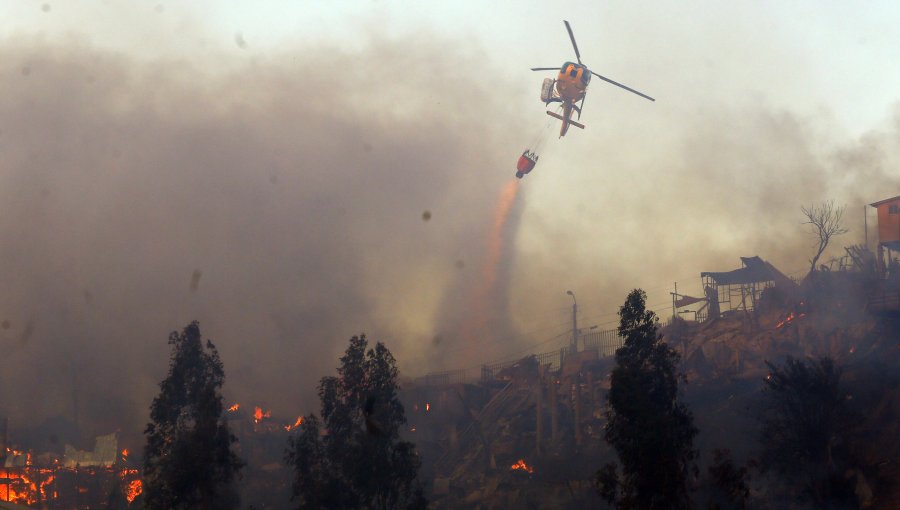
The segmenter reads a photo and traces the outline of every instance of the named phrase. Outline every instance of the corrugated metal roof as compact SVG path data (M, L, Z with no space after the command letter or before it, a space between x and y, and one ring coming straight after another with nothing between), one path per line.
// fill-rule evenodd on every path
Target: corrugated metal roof
M795 285L790 279L769 263L756 256L751 257L741 257L744 267L735 270L724 272L701 272L701 277L710 277L719 285L745 284L772 281L779 285Z
M731 271L721 272L701 272L701 277L710 277L719 285L744 284L758 282L773 281L774 277L764 263L759 257L740 257L745 267Z

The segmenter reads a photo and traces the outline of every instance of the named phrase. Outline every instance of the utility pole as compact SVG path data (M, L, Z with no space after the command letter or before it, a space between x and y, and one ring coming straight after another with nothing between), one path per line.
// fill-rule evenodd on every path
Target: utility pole
M676 302L679 297L678 295L677 288L677 282L674 282L674 293L672 296L673 299L672 304L672 318L673 322L676 317Z
M868 239L867 218L867 207L868 206L864 205L864 222L865 242L865 246L867 250L869 248Z
M565 292L573 298L572 317L573 324L572 328L571 351L573 354L577 352L577 340L578 336L577 319L577 302L574 294L570 289Z

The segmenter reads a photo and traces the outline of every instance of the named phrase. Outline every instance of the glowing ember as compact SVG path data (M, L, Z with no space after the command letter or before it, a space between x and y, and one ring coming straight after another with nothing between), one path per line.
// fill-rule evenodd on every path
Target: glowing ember
M523 459L521 459L511 466L511 470L523 470L529 473L533 473L534 470L533 467L527 465Z
M32 465L10 468L0 467L0 497L0 501L5 501L37 508L56 508L55 503L62 497L56 484L58 476L62 473L69 473L68 479L72 479L72 475L78 471L68 468L61 467L57 460L52 467L39 467ZM124 492L130 504L142 491L139 469L112 469L104 468L92 469L88 468L83 474L89 473L93 476L103 477L107 475L119 479ZM87 486L81 485L67 490L76 491L80 494L88 494L93 491Z
M259 407L255 407L253 415L255 423L260 423L263 419L272 417L270 411L264 411Z
M125 495L128 503L132 503L136 497L142 493L142 481L139 479L135 479L130 482L127 486L125 491Z
M303 421L304 421L302 416L299 416L293 425L287 425L284 427L286 431L289 431L302 425Z
M807 315L804 313L796 314L795 312L791 312L786 318L777 323L776 329L779 329L786 325L791 323L793 320L802 318Z
M233 412L237 411L240 407L239 403L236 403L227 409L227 411L232 412Z
M127 459L127 458L129 454L129 450L127 448L122 450L121 454L123 458L123 459Z
M431 404L427 403L425 405L425 410L426 412L430 411L430 405Z

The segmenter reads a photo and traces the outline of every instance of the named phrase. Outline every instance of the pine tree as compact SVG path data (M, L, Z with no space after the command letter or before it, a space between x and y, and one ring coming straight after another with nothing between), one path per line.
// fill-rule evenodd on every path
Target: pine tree
M608 403L605 439L616 451L622 466L621 476L614 464L605 465L596 475L599 492L609 502L623 509L684 509L690 507L688 484L690 473L696 473L697 452L693 448L693 439L697 433L690 410L678 398L678 353L662 341L657 331L658 319L654 312L645 309L646 295L640 288L632 291L619 311L620 321L618 332L625 344L616 352L616 367L612 372Z
M387 348L379 342L370 350L366 338L362 335L351 339L336 376L322 378L319 385L322 421L326 434L320 433L320 421L314 415L307 416L298 434L290 439L286 453L286 461L294 470L293 496L299 508L322 509L367 508L374 509L425 508L425 502L416 479L420 463L412 443L399 440L400 429L406 422L404 409L397 396L398 387L396 361Z
M151 421L145 431L147 442L144 453L144 502L147 509L176 509L226 510L238 507L239 501L233 484L243 464L231 448L237 440L229 431L225 418L221 391L224 381L224 369L215 346L208 340L203 346L198 322L192 322L180 333L174 332L169 335L169 343L172 347L168 375L160 384L160 393L153 401L150 410Z

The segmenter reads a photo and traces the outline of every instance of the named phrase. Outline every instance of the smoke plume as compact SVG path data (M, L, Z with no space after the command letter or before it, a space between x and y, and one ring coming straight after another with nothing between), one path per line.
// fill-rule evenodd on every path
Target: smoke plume
M652 305L666 305L672 281L689 293L702 271L738 268L740 255L759 255L788 272L805 267L811 241L801 226L800 206L831 198L844 205L851 232L834 247L862 241L862 204L898 194L899 115L859 139L847 139L826 116L805 116L749 98L734 105L686 89L653 91L658 103L636 106L595 84L583 120L588 128L553 142L502 209L508 216L498 220L498 198L531 131L546 121L536 97L541 77L501 73L486 81L478 74L491 63L476 47L451 41L373 36L357 50L306 46L238 61L217 55L205 60L140 58L101 49L76 39L65 44L25 38L0 42L0 231L5 242L0 254L0 340L5 362L0 381L0 414L10 417L13 431L59 414L79 423L88 435L119 429L135 444L167 364L167 335L195 319L218 347L225 365L227 398L290 418L316 410L315 383L334 368L349 336L363 332L389 345L406 375L473 364L534 345L568 328L569 288L577 294L584 327L609 321L630 287L646 287ZM468 323L477 339L473 346L463 338Z

